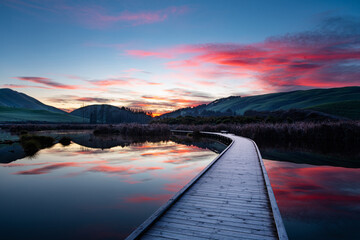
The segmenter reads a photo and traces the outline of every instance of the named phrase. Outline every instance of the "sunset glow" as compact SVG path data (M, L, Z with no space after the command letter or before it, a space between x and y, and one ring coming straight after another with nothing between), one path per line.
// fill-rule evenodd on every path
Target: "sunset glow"
M303 1L299 2L283 1L273 4L268 1L227 1L226 5L219 1L185 1L81 1L3 0L0 4L2 39L0 65L0 87L18 90L38 99L47 104L69 111L89 104L108 104L142 109L153 112L153 117L179 108L208 103L218 98L234 95L245 96L300 89L360 86L360 3L356 1Z

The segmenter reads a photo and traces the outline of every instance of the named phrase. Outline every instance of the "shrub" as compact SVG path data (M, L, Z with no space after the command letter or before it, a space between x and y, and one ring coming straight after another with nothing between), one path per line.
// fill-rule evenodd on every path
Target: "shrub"
M62 137L59 141L59 144L60 142L63 146L67 146L71 144L71 139L70 138L65 136L66 137Z
M47 136L27 135L22 135L20 138L20 143L24 150L26 154L26 155L31 156L35 155L37 151L38 152L41 149L50 147L54 145L55 139L51 137Z

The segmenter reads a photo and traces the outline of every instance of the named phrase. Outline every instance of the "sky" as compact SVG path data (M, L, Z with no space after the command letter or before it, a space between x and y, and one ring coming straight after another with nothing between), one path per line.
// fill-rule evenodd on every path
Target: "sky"
M360 86L360 0L314 0L310 1L250 0L192 1L172 0L117 0L79 1L57 0L0 0L0 88L8 88L25 93L47 104L69 111L85 105L98 104L109 104L143 109L157 115L177 109L207 103L219 98L231 96L248 96L268 93L318 88Z

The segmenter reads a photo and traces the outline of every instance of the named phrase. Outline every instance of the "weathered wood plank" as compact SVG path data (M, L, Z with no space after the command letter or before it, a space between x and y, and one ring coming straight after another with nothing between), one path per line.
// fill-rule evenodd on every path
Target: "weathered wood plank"
M252 200L248 200L242 199L239 198L234 200L234 199L215 198L207 197L209 198L200 197L192 195L193 196L184 196L182 200L191 202L192 201L204 203L211 203L215 204L217 203L230 205L243 206L243 205L247 206L250 204L256 206L262 207L269 208L269 203Z
M203 204L206 205L207 208L218 208L231 210L234 209L244 209L251 210L254 212L260 212L267 211L271 211L271 208L262 206L261 205L247 204L249 205L243 204L234 204L218 203L218 204L206 201L201 201L201 202L193 200L188 200L178 204L184 204L184 205L189 204L197 206L199 206L199 204ZM178 205L181 206L183 206L182 205Z
M176 208L173 213L175 214L178 213L180 214L183 213L191 215L194 214L198 214L208 216L230 216L234 218L243 219L245 218L251 220L255 220L261 222L271 222L272 225L273 223L273 218L272 214L268 213L261 213L263 214L258 213L254 213L246 211L229 211L222 209L205 209L207 210L187 208L182 209Z
M258 226L262 226L272 228L273 226L272 221L271 223L270 218L266 220L262 219L254 218L250 218L250 217L245 215L245 216L242 215L237 217L229 214L223 214L219 213L215 214L204 214L206 213L201 214L188 212L184 213L180 212L175 212L177 213L170 213L163 217L179 218L191 220L200 221L200 220L205 221L209 220L211 221L216 220L222 222L227 222L230 224L236 225L240 223L242 224L246 224Z
M273 223L273 219L272 215L269 214L268 216L265 215L261 216L252 214L245 212L227 212L220 209L218 210L206 211L202 211L191 209L174 209L174 211L168 214L183 214L187 216L192 216L197 215L206 217L210 218L211 217L216 217L220 218L223 217L230 218L235 220L238 219L252 221L259 223L267 223L270 225L274 224Z
M269 213L271 212L265 210L257 209L246 207L240 209L240 208L222 207L221 210L231 212L231 211L235 212L240 211L244 211L250 213L262 215L270 215L273 213ZM188 203L184 202L180 202L182 203L177 203L177 206L182 208L189 208L193 207L199 209L209 210L214 209L219 209L219 207L207 206L202 206L201 203L193 204Z
M217 193L207 193L201 194L197 192L193 193L194 192L189 192L186 196L192 197L195 199L201 200L204 199L212 199L216 200L219 199L223 200L225 196L229 197L225 199L231 201L235 201L254 202L268 204L270 203L264 198L262 199L251 197L253 196L236 195L232 195Z
M235 198L244 198L257 199L262 200L268 202L266 196L259 194L255 195L255 194L252 195L244 193L233 193L214 191L209 191L195 190L197 191L192 191L188 193L188 195L192 195L213 196L218 196L223 198L227 196L230 198L234 199Z
M207 234L199 233L195 235L193 234L195 233L187 232L181 232L179 233L178 229L173 230L173 229L160 230L158 229L151 229L145 233L144 236L148 237L149 236L154 237L151 239L156 239L159 237L161 237L167 239L175 239L182 240L186 239L199 240L209 239L210 236Z
M187 239L203 238L212 239L215 234L217 234L226 237L232 237L232 239L242 239L242 237L252 239L274 240L276 237L267 236L250 233L244 232L240 232L242 233L218 229L213 229L213 232L209 232L203 231L207 229L200 227L196 227L192 229L188 229L186 225L181 225L181 224L177 226L170 225L172 226L158 226L155 228L151 228L148 233L160 233L167 232L165 233L183 234L183 238L179 238L184 240ZM169 235L170 237L173 235Z
M259 220L264 219L271 219L273 222L273 217L272 213L266 212L256 212L250 211L246 209L237 210L231 210L223 209L215 208L217 209L211 208L196 208L190 207L186 206L188 207L183 207L179 208L173 207L174 211L185 210L183 211L189 212L208 213L213 215L214 214L224 213L225 214L233 214L246 217L246 216L258 218Z
M220 229L226 231L231 231L235 233L241 234L243 233L254 234L264 236L275 237L274 229L272 228L266 228L258 229L250 228L250 226L239 225L237 226L222 224L220 224L220 222L213 223L209 222L202 221L204 222L194 221L189 221L178 219L167 218L163 218L161 222L162 223L156 226L161 226L168 227L172 226L180 228L185 228L187 229L203 231L203 229L211 229L211 233L214 229Z
M207 167L195 178L180 191L167 203L127 238L129 239L249 239L275 239L288 240L269 180L256 144L251 140L229 134L205 133L223 137L229 137L233 142Z
M154 240L158 239L163 240L167 239L174 240L180 239L173 236L169 237L171 236L161 236L157 234L152 234L154 235L148 234L144 235L142 237L143 240ZM181 237L183 238L183 234Z
M218 224L218 223L224 226L229 227L243 228L261 231L273 231L273 227L271 224L266 226L267 225L256 224L248 223L250 222L244 220L240 221L236 221L232 219L216 217L212 218L207 218L191 216L175 215L170 215L168 214L162 218L163 221L168 222L184 222L193 223L214 224Z

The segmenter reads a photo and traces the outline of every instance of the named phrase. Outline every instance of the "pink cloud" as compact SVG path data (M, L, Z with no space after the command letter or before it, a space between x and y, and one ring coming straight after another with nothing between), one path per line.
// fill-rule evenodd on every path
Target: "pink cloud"
M204 86L213 86L217 84L216 82L206 81L196 81L196 84Z
M192 59L185 59L187 60L171 61L166 63L167 67L171 68L188 67L196 67L200 66L200 63L196 61L190 60Z
M137 57L142 57L140 58L147 57L168 58L174 58L181 55L185 55L189 54L198 53L202 51L201 48L196 45L179 45L177 46L168 48L164 48L156 50L149 51L149 50L134 49L130 50L125 50L125 54ZM190 60L185 60L181 61L173 61L168 63L169 66L173 65L176 66L198 66L198 63L194 62Z
M146 74L151 73L144 70L135 68L131 68L123 71L129 73L137 72L144 73L148 73Z
M89 82L92 84L103 87L119 85L130 85L131 81L131 79L105 79L103 80L90 80Z
M90 102L105 103L110 102L113 100L106 98L90 97L82 97L74 99L77 101L84 102Z
M161 52L150 51L138 50L125 50L126 54L129 55L137 57L151 57L166 58L170 58L173 57L169 54Z
M72 85L68 85L60 83L54 81L49 78L41 77L35 77L24 76L20 77L13 77L18 80L32 82L40 84L42 84L51 88L68 89L77 89L80 87L78 86Z
M7 88L36 88L45 89L49 89L51 88L40 86L25 85L11 84L3 84L2 87Z
M209 79L218 79L225 76L236 77L242 76L260 80L266 85L278 86L279 88L291 86L322 87L338 87L352 85L359 85L360 71L357 71L355 61L360 61L360 50L351 47L338 49L338 42L324 43L319 40L316 45L305 45L295 41L291 42L287 42L286 38L281 40L285 42L276 42L267 41L260 43L247 45L235 44L212 44L206 45L201 48L201 53L193 56L189 59L168 63L173 68L181 69L187 72L186 68L199 66L197 70L191 69L194 73L201 77ZM352 60L354 65L350 65Z
M360 32L348 29L359 29L360 23L352 19L335 18L325 21L324 26L316 30L269 38L264 41L250 44L232 43L218 43L183 45L149 51L136 50L133 55L144 57L162 57L164 53L176 59L165 64L168 68L178 71L178 76L184 76L189 79L196 79L200 81L191 81L202 85L207 85L204 81L218 79L229 79L233 81L243 80L256 82L260 89L270 89L274 91L300 89L318 87L340 87L352 85L360 85L360 73L359 69L360 59L360 51L359 47Z
M162 85L160 84L162 83L152 82L146 80L130 77L129 77L123 76L125 77L117 78L113 78L97 80L89 80L88 82L92 84L100 87L119 86L127 86L146 85Z
M62 2L64 1L56 2L50 1L41 2L34 0L25 1L21 0L5 0L5 4L10 7L33 14L40 11L47 12L51 12L52 15L66 17L67 20L74 21L89 28L106 28L116 24L122 26L134 26L146 24L151 24L161 22L172 17L182 15L188 12L189 8L186 6L172 6L167 8L156 10L145 10L133 12L126 10L118 12L114 12L113 9L103 7L98 5L94 5L89 3L85 4L81 4L70 2Z
M144 11L132 12L126 10L119 13L109 14L107 10L97 6L98 7L88 7L72 8L71 11L78 19L82 23L92 27L108 27L108 26L116 23L120 23L133 26L161 22L167 19L171 16L182 15L188 11L188 7L184 6L177 7L175 6L159 10Z

